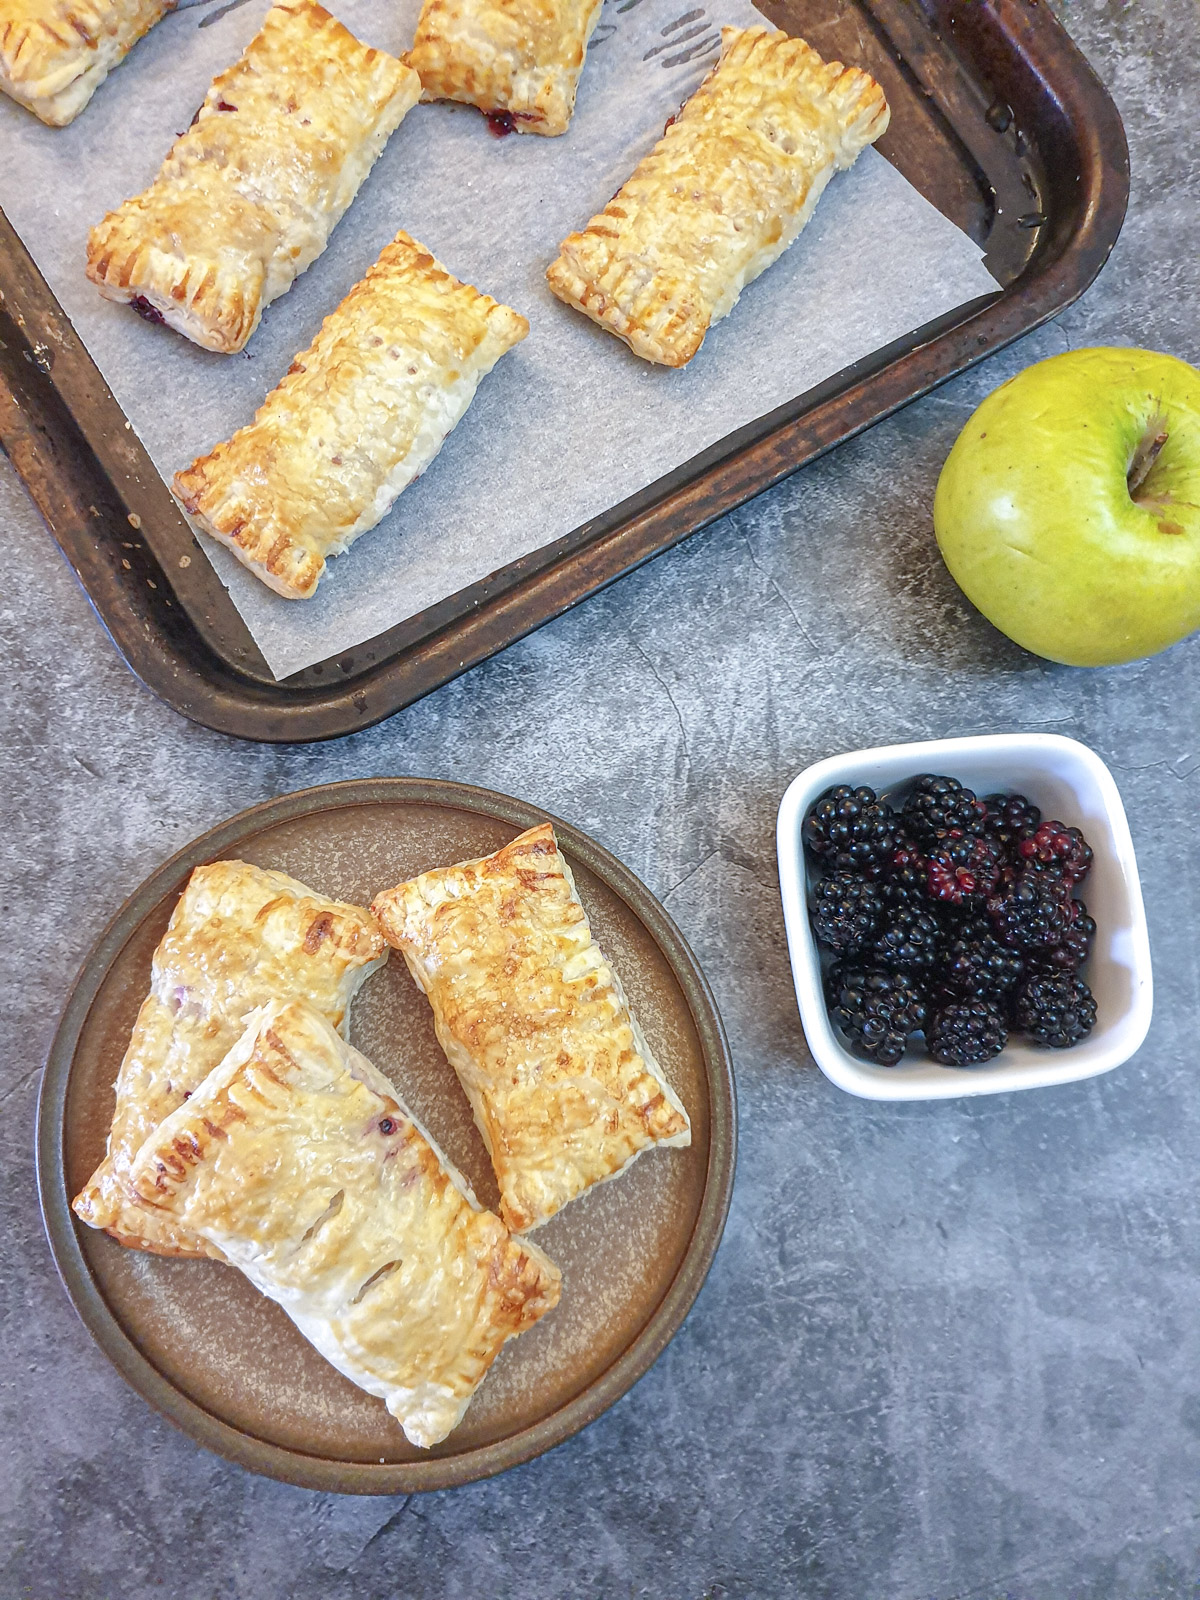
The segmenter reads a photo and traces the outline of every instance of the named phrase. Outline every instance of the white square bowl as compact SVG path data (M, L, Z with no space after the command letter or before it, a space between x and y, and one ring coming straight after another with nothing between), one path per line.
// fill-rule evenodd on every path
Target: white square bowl
M1035 733L964 737L861 750L823 760L805 769L787 788L778 814L777 843L781 890L791 964L802 1021L811 1052L825 1075L846 1092L876 1100L914 1100L994 1093L1065 1083L1109 1071L1133 1055L1145 1039L1152 1013L1152 972L1144 906L1128 822L1114 779L1102 760L1082 743L1057 735ZM974 1068L941 1067L914 1045L895 1068L878 1067L849 1053L830 1021L823 993L820 956L807 909L808 872L800 828L811 802L835 784L866 785L884 793L923 773L953 776L981 797L996 792L1021 792L1041 808L1043 815L1080 828L1094 851L1094 863L1080 890L1098 930L1085 975L1097 1001L1097 1024L1085 1041L1064 1051L1039 1048L1017 1035L993 1061Z

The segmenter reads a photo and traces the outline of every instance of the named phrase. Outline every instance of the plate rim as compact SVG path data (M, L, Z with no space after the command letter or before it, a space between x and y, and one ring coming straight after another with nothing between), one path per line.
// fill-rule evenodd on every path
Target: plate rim
M430 1491L476 1482L535 1458L574 1435L623 1397L651 1367L683 1324L715 1259L728 1214L736 1165L737 1109L731 1050L711 988L685 938L657 897L631 870L583 830L524 800L489 789L442 779L397 776L347 779L297 790L248 807L194 838L148 874L123 903L87 952L69 993L46 1058L37 1105L35 1159L39 1204L51 1254L68 1298L93 1338L127 1383L157 1411L199 1444L252 1471L301 1487L325 1491L382 1495ZM710 1101L709 1157L703 1196L690 1241L670 1286L634 1340L578 1394L544 1418L506 1437L453 1456L410 1462L373 1463L314 1455L245 1434L178 1389L137 1347L101 1293L83 1255L65 1181L65 1113L71 1072L83 1027L111 965L145 915L195 867L256 832L317 812L384 802L449 806L525 828L550 820L569 854L579 860L621 898L652 936L679 983L699 1037Z

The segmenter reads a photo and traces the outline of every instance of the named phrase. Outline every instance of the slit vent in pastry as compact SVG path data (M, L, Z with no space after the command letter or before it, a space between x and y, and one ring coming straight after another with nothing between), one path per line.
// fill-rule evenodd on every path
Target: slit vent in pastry
M499 1183L501 1217L516 1232L537 1227L586 1189L623 1171L640 1153L657 1144L687 1146L691 1138L688 1116L653 1056L595 939L550 823L527 831L490 857L428 872L377 897L372 907L387 938L402 953L416 981L431 1002L437 1035L468 1096Z
M215 78L191 127L175 141L154 183L93 227L88 239L87 275L107 298L133 304L143 315L171 326L204 348L228 354L242 349L257 326L264 308L283 293L320 253L397 125L420 96L418 75L396 58L365 46L314 0L286 0L273 6L238 62Z
M66 126L82 111L110 71L120 63L135 43L172 8L175 0L0 0L0 90L51 126Z
M414 1445L438 1444L455 1427L505 1341L529 1328L560 1299L561 1274L537 1247L513 1238L498 1218L481 1208L465 1181L412 1119L389 1082L303 1001L255 1012L240 1040L191 1097L147 1140L134 1165L131 1181L144 1204L205 1239L283 1309L315 1348L353 1383L384 1400Z
M403 489L423 472L469 406L481 378L529 329L524 317L452 276L422 247L401 231L323 325L312 345L297 356L285 377L267 397L251 423L174 476L175 492L202 529L225 545L263 582L288 599L312 596L330 555L344 551L353 540L376 525Z
M123 1244L168 1255L201 1256L215 1253L203 1240L162 1212L149 1212L129 1193L130 1165L146 1137L193 1092L242 1034L247 1014L273 999L305 998L334 1026L346 1031L352 998L366 977L384 964L390 952L377 926L365 909L327 899L282 872L264 870L240 861L222 861L194 869L152 960L150 993L142 1004L116 1082L116 1104L105 1158L72 1205L78 1216L91 1226L107 1230Z
M621 338L644 360L681 367L697 352L709 326L730 312L744 287L774 262L802 230L834 170L849 167L861 150L884 132L890 112L879 84L860 70L827 63L802 40L760 27L743 30L725 27L721 59L622 188L582 232L567 236L546 275L554 294Z
M424 99L446 99L472 104L488 114L506 117L515 130L551 136L563 134L570 123L588 42L599 18L603 0L424 0L413 45L405 58L421 77Z

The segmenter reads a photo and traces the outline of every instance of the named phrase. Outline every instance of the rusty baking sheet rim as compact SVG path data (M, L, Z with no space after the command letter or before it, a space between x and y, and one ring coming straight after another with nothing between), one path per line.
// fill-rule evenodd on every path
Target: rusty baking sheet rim
M97 941L80 970L50 1050L39 1095L36 1141L37 1182L43 1219L55 1264L68 1296L88 1330L127 1382L159 1412L208 1449L254 1471L306 1488L364 1494L400 1494L446 1488L480 1480L527 1461L571 1437L620 1399L657 1359L683 1323L706 1278L721 1239L732 1193L737 1143L736 1095L729 1047L712 993L681 932L649 889L621 862L584 832L530 804L493 791L441 780L384 778L350 780L302 790L247 809L196 839L155 870L127 900ZM710 1104L709 1156L703 1197L684 1257L670 1287L640 1332L610 1366L561 1408L518 1433L457 1455L415 1462L340 1461L287 1448L238 1430L182 1392L139 1351L103 1297L81 1250L67 1190L65 1159L67 1100L73 1059L90 1011L112 964L142 920L198 863L215 858L247 837L286 822L325 811L372 804L424 805L457 809L525 828L550 819L568 854L580 861L625 903L662 952L691 1014L702 1054Z

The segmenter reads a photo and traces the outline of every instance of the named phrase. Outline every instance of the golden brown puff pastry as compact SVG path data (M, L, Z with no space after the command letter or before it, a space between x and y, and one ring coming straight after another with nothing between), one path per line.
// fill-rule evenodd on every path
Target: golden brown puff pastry
M515 130L552 136L564 133L570 122L587 46L602 9L602 0L424 0L413 46L405 58L421 77L424 99L448 99L471 104L490 114L502 116Z
M414 977L431 1002L437 1036L464 1086L497 1175L503 1220L517 1232L537 1227L591 1186L621 1173L641 1152L657 1144L686 1147L691 1139L688 1115L663 1075L626 1003L619 981L597 946L550 823L530 829L490 857L428 872L377 897L372 907L387 937L403 954Z
M252 1016L243 1037L189 1099L148 1138L133 1167L132 1183L144 1203L205 1240L285 1310L302 1333L345 1377L384 1400L412 1443L426 1448L443 1440L459 1421L504 1342L527 1329L559 1301L561 1274L537 1247L513 1238L498 1218L481 1208L467 1184L403 1107L392 1084L304 1002L270 1005Z
M66 126L80 113L113 67L119 64L135 43L172 8L175 0L0 0L0 89L51 126Z
M745 285L767 268L801 232L834 170L849 167L861 150L884 132L890 114L881 88L866 72L825 61L803 41L759 26L745 30L726 27L719 62L616 195L582 232L568 235L546 274L553 293L625 341L639 357L672 367L682 366L698 351L708 327L731 311Z
M274 5L238 62L215 78L192 126L175 141L153 185L106 216L88 235L87 275L109 299L131 303L151 320L165 322L208 350L230 353L243 349L269 303L284 293L321 252L395 128L420 95L418 76L395 57L363 45L315 0L286 0Z
M401 231L323 325L311 347L300 353L248 425L174 476L175 493L203 530L224 544L265 584L288 599L312 596L330 555L340 553L381 519L404 488L423 472L469 406L481 377L529 330L524 317L450 275L424 248Z
M274 999L305 998L335 1026L347 1030L350 1003L361 982L387 960L388 946L367 910L325 898L286 874L233 860L198 867L192 873L152 961L150 993L142 1004L116 1082L116 1103L106 1156L72 1206L90 1226L106 1229L123 1244L174 1256L213 1254L205 1242L163 1213L147 1212L130 1194L127 1181L134 1156L150 1133L192 1093L241 1035L248 1013Z

